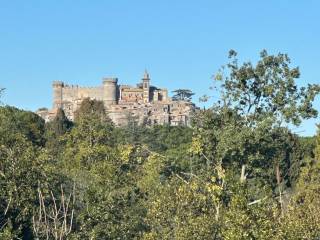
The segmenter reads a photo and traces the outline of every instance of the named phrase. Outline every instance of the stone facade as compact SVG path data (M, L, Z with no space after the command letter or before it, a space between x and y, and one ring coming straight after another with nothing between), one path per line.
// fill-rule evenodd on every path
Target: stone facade
M118 85L118 78L104 78L101 86L97 87L87 87L71 86L59 81L54 81L52 86L53 88L53 105L51 110L44 108L38 110L37 113L48 122L54 118L58 108L62 108L70 120L74 120L74 114L81 104L84 98L88 98L103 101L107 113L114 123L118 126L122 126L127 124L129 118L132 117L141 124L156 125L154 124L185 125L189 125L192 112L194 112L196 108L193 103L186 101L173 101L169 98L167 89L159 88L150 85L150 76L146 70L141 82L134 87L126 85Z

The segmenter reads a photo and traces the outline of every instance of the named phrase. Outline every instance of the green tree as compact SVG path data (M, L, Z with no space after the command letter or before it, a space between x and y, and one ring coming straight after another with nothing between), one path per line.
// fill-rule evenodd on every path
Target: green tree
M164 185L159 187L156 194L148 200L148 212L146 217L146 221L150 230L144 234L143 239L216 239L220 239L220 219L217 219L217 210L220 202L221 192L221 186L216 184L216 179L212 179L205 181L194 176L185 176L177 175Z
M316 138L315 156L313 159L309 157L305 162L305 166L301 168L300 176L294 190L294 193L290 200L285 213L281 220L281 225L279 229L277 239L316 239L320 237L320 219L319 215L320 209L320 163L320 151L319 153L320 145L320 132L318 128L318 132Z
M86 117L94 116L99 118L103 121L107 120L107 116L106 114L104 105L102 101L94 100L96 99L85 98L81 103L80 107L79 107L75 113L75 122L76 122L80 119Z
M290 67L290 59L287 54L269 55L265 49L260 54L260 59L255 65L250 62L245 62L240 66L235 50L230 50L229 57L231 61L216 74L214 79L220 83L221 101L222 104L236 109L238 114L248 117L250 121L261 120L266 117L271 117L298 125L302 119L312 118L317 116L317 111L313 106L313 100L320 90L320 86L316 84L310 84L306 87L298 87L295 81L300 77L300 72L298 67Z
M1 230L10 231L12 235L16 236L23 239L32 239L32 221L33 212L36 208L37 190L40 184L46 190L49 184L48 182L51 177L47 178L48 171L46 169L46 159L42 157L38 149L21 134L15 134L15 145L8 145L2 142L0 144L0 183L1 187L0 200L0 214Z
M47 127L48 128L54 133L55 137L61 136L65 134L66 132L70 130L72 126L72 122L67 118L63 109L59 108L57 111L55 118L50 122L49 123Z
M72 129L70 135L73 139L73 145L76 146L78 142L86 142L87 146L89 147L93 146L98 143L107 143L112 146L114 138L112 133L114 128L112 121L108 118L105 111L104 106L102 101L92 100L88 98L83 101L78 109L75 114L75 128Z
M21 134L31 141L34 145L41 146L45 145L45 139L44 135L45 129L45 123L43 119L34 113L26 111L20 110L16 108L8 106L0 107L0 140L9 144L13 145L14 143L15 134Z
M215 80L219 82L219 90L221 94L221 101L217 102L216 108L221 113L223 118L230 115L230 108L234 116L239 116L236 125L231 126L231 132L236 128L238 132L242 132L239 128L243 129L250 128L245 132L259 133L261 128L263 135L270 133L269 137L272 141L275 137L274 134L281 129L283 121L299 125L302 119L306 119L317 116L317 112L313 105L313 100L320 90L320 86L316 84L305 87L298 87L295 81L299 78L300 74L299 67L290 68L290 60L287 54L269 55L264 49L260 54L260 59L255 65L250 62L245 62L240 65L235 51L231 50L229 53L230 62L215 75ZM280 175L287 175L287 169L281 169L281 165L290 165L286 159L287 151L283 148L287 145L281 139L282 143L276 141L271 152L274 156L272 161L274 168L279 169ZM246 142L239 151L244 152L246 160L241 163L243 169L253 161L248 161L251 157L246 157L249 145ZM247 141L251 141L252 136L241 136L240 142ZM290 133L288 133L286 138L290 138ZM277 136L283 138L281 134ZM226 147L231 146L229 143ZM236 136L240 134L234 133Z
M172 100L177 101L191 101L194 94L191 90L187 89L178 89L173 91L174 95L173 94Z
M50 151L52 155L58 157L58 155L63 153L64 142L63 141L63 135L70 131L73 125L74 124L70 121L69 121L64 112L62 109L58 109L57 113L54 119L50 122L46 124L46 130L45 134L46 140L46 148Z
M262 188L264 192L264 197L258 199L253 195L249 184L245 183L234 183L231 188L234 193L224 212L223 219L222 230L221 228L222 239L231 240L262 239L274 239L274 233L278 227L279 224L278 219L280 213L278 209L278 204L276 200L272 198L271 190L265 186Z

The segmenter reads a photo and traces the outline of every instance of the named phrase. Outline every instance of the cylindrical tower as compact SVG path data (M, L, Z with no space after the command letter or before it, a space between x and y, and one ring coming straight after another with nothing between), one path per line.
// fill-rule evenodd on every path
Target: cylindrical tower
M116 78L103 78L103 101L106 107L107 106L118 103L117 102L117 85L118 79Z
M62 108L62 99L63 97L62 90L64 86L64 83L60 81L54 81L52 85L53 89L53 109Z

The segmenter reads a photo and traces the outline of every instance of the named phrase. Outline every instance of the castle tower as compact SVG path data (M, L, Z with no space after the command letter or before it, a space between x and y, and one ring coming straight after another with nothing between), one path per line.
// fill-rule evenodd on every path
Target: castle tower
M116 78L103 78L103 101L106 107L117 103L117 85L118 79Z
M146 69L144 75L142 79L143 87L143 99L145 103L148 103L150 100L150 78L148 73Z
M52 85L53 89L53 109L56 109L64 107L62 105L63 91L64 83L60 81L54 81Z

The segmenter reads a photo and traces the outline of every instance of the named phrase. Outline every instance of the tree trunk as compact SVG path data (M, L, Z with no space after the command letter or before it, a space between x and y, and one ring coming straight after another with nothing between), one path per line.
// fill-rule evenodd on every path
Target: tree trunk
M246 166L247 165L243 164L241 170L240 182L243 183L245 182L246 178L245 172Z

